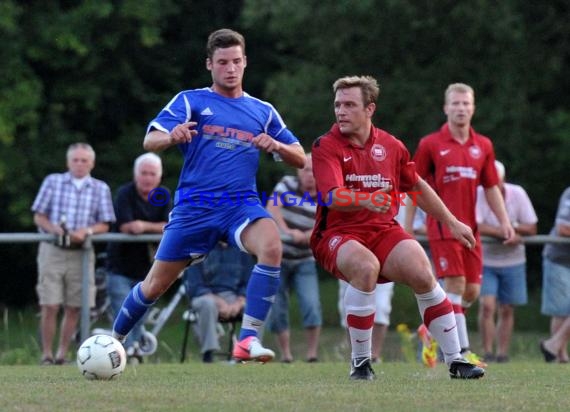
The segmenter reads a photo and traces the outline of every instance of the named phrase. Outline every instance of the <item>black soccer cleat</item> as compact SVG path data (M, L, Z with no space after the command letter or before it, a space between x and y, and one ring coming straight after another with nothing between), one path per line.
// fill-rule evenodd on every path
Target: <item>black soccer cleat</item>
M351 361L351 365L350 380L375 380L375 374L371 366L371 362L370 358L356 358Z
M451 379L478 379L484 376L485 372L484 369L473 364L464 359L460 358L452 361L449 367L449 371Z

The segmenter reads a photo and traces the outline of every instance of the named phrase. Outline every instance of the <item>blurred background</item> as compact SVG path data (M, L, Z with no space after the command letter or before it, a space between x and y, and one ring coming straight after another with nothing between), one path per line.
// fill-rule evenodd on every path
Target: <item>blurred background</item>
M30 207L45 175L65 171L65 152L68 144L82 140L91 144L98 155L93 175L107 182L113 191L132 176L132 160L143 152L142 142L147 124L177 91L210 85L211 78L205 67L205 44L209 32L226 26L246 35L248 63L245 79L246 92L272 102L308 151L313 140L328 130L333 120L331 83L341 75L370 74L382 84L375 124L402 139L413 154L420 138L446 121L442 110L444 89L451 82L469 83L476 91L475 129L493 139L498 159L506 164L508 181L523 185L529 194L539 216L539 234L547 234L552 225L560 194L570 183L570 24L570 3L560 0L533 2L521 0L431 1L409 0L261 0L223 1L203 0L181 1L157 0L20 1L2 0L0 4L0 206L0 232L35 232ZM24 307L36 304L36 244L0 244L0 307ZM263 154L258 179L258 189L268 191L287 170ZM182 158L173 148L161 155L165 163L164 184L174 191ZM536 294L540 285L540 245L528 249L530 292Z

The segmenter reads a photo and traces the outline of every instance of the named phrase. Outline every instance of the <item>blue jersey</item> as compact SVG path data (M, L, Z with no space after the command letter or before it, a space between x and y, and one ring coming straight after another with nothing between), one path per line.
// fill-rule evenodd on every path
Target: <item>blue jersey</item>
M177 145L185 157L175 197L175 207L187 205L195 208L197 202L201 206L210 201L225 198L231 199L258 198L256 186L256 177L259 161L259 149L253 146L252 139L262 132L285 144L298 143L298 140L286 126L275 108L270 104L255 98L245 93L240 98L230 98L220 95L209 88L179 92L149 124L148 131L155 129L168 133L179 124L190 121L196 121L198 134L189 143Z

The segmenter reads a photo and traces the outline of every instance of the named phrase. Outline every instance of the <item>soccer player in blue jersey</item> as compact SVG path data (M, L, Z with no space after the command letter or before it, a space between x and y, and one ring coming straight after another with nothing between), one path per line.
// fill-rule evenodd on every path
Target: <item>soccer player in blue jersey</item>
M246 64L245 41L242 35L230 29L219 29L208 37L206 67L211 72L213 83L211 87L184 91L177 94L149 124L144 143L145 150L156 152L175 146L183 153L184 162L174 200L174 206L152 266L146 278L131 290L114 322L113 335L121 341L153 303L168 289L187 265L201 262L220 239L258 257L247 287L246 306L239 338L233 353L234 359L242 361L255 360L266 363L275 357L273 351L262 346L257 336L265 320L279 285L282 246L277 226L263 206L258 196L255 183L260 151L267 152L297 168L303 168L306 160L305 153L297 138L286 127L279 114L272 105L248 95L243 89L242 82Z

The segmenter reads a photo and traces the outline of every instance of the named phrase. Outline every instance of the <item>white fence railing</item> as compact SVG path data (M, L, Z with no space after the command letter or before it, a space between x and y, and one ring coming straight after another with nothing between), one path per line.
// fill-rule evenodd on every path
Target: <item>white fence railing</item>
M81 342L88 338L90 334L90 317L89 296L89 256L94 243L121 242L159 242L162 236L157 234L130 235L118 233L106 233L92 236L87 238L83 245L82 282L82 301L80 327ZM55 241L54 235L37 233L0 233L0 243L35 243L43 241L51 242ZM555 243L570 244L570 237L559 237L547 235L536 235L522 238L526 245L539 245L547 243ZM418 241L423 244L427 244L427 238L424 236L417 236ZM482 242L498 242L493 238L483 237Z

